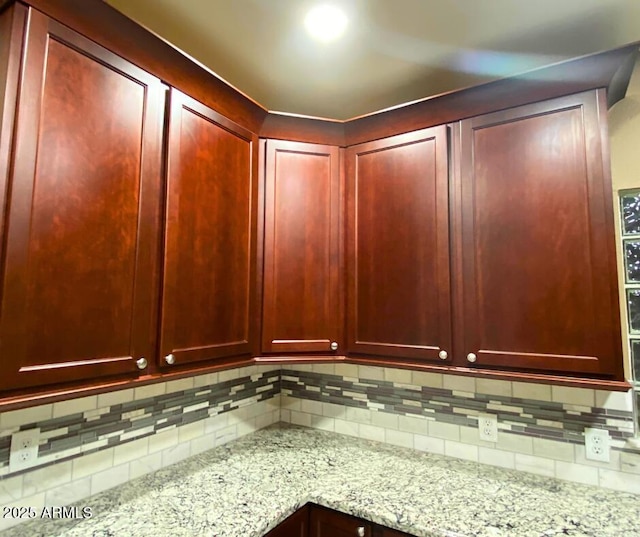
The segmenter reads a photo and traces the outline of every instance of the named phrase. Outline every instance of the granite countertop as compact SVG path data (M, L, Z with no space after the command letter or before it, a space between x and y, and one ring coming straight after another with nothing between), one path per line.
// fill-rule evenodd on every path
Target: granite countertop
M628 537L640 534L640 496L600 489L387 445L332 433L290 426L273 426L151 474L76 504L92 507L94 518L75 520L34 520L3 532L2 537L44 536L49 537L172 536L260 537L309 501L419 536L432 537L485 536L525 537L562 535Z

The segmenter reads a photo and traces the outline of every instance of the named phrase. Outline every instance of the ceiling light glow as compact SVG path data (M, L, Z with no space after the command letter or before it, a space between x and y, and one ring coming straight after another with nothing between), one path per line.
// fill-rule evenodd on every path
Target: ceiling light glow
M324 42L330 42L340 37L344 32L347 26L348 20L344 12L337 7L327 4L323 4L314 7L310 10L305 18L304 23L307 30L312 37Z

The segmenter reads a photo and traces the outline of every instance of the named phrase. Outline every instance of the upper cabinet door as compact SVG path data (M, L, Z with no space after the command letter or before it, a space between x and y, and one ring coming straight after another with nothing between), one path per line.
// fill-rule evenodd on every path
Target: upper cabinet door
M347 294L348 350L353 353L443 361L451 359L451 324L449 246L449 198L447 132L446 127L440 126L352 147L347 150L347 265L348 283Z
M4 263L0 331L1 388L10 389L136 373L136 360L150 359L154 351L155 322L153 311L158 235L162 122L164 91L160 81L97 45L31 9L27 27L7 215L6 257Z
M459 331L463 355L481 366L622 376L621 351L611 190L606 149L606 103L604 91L586 93L504 111L464 121L461 125L461 198L463 326Z
M267 353L282 352L320 352L331 353L341 350L340 334L342 324L340 306L341 244L340 224L341 194L340 156L338 147L270 140L266 142L265 191L265 232L263 322L262 350Z
M255 227L258 138L211 109L172 88L169 121L164 269L161 332L161 365L182 364L217 358L250 354L251 308L255 263Z

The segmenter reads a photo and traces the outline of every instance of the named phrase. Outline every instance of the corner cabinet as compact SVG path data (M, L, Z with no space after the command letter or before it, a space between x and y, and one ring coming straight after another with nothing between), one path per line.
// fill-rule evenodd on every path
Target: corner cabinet
M267 353L314 353L335 354L342 349L341 265L342 261L342 235L341 231L342 191L339 147L273 140L266 140L264 152L264 279L262 352Z
M253 330L252 308L255 273L255 232L258 149L257 137L209 108L172 88L171 92L167 152L167 181L161 323L161 366L171 366L249 354L252 350L250 341Z
M456 262L461 310L457 332L460 363L473 366L623 378L611 189L606 128L606 96L602 89L498 112L462 121L458 138L460 170L454 207L460 247Z
M154 354L155 332L154 306L158 252L164 87L159 80L87 39L32 9L25 21L25 35L10 172L8 178L0 327L1 389L14 389L123 375L137 375L137 360L150 360Z
M422 361L449 362L452 356L451 299L449 256L449 195L447 127L441 126L350 147L346 150L347 202L347 320L348 348L351 353L406 358Z

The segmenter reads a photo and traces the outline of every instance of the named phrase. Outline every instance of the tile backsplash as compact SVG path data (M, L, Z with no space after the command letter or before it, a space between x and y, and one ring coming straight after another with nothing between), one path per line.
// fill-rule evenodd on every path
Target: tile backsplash
M634 399L633 394L494 380L347 364L323 364L317 365L253 366L98 395L0 414L0 505L27 505L35 507L66 505L217 446L278 421L283 421L481 462L604 487L640 493L640 450L634 442ZM21 472L9 472L9 448L13 432L38 427L41 433L37 467ZM584 427L607 429L612 439L611 462L601 464L584 458ZM498 442L484 442L478 437L478 415L492 414L498 417ZM9 522L0 521L0 531Z
M640 493L640 450L634 440L634 418L632 393L606 391L493 380L346 364L284 367L281 379L281 420L288 422L480 462L603 487ZM609 430L612 448L610 462L599 462L585 459L584 430L587 426ZM498 418L498 443L480 440L478 432L479 414L492 414Z

